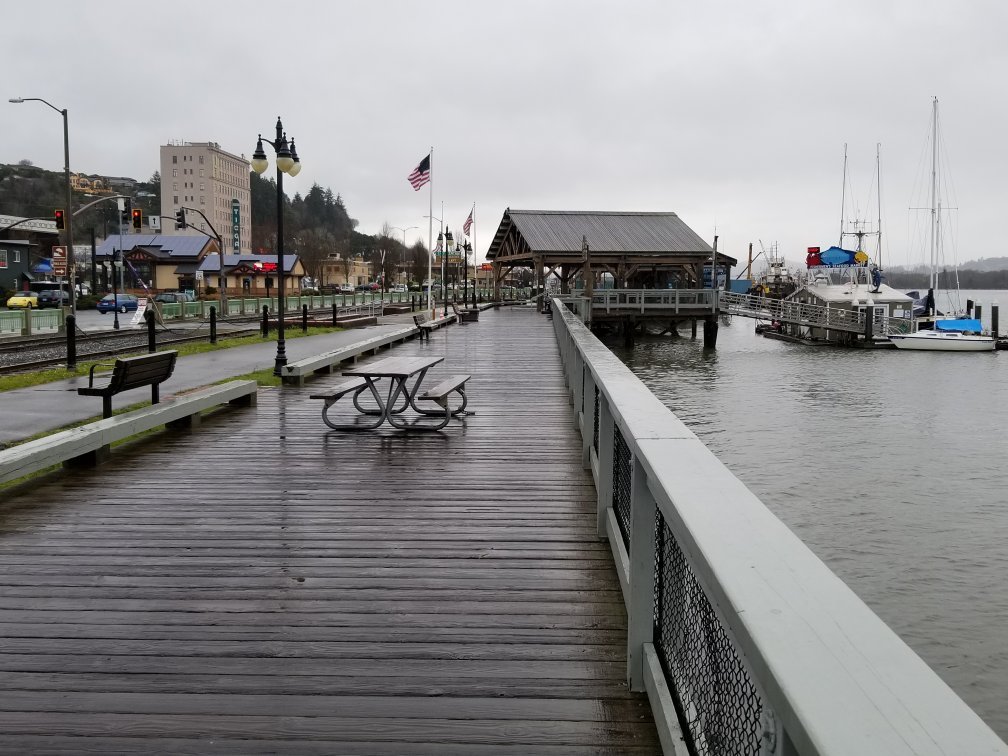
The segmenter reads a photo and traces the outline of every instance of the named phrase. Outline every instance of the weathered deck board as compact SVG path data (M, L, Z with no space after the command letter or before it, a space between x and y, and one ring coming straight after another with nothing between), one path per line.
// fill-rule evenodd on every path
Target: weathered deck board
M625 611L608 547L595 535L594 485L584 470L550 323L527 308L485 312L477 324L436 330L429 344L413 341L395 348L399 354L446 354L427 379L468 371L471 415L436 434L405 435L391 429L357 435L329 431L321 421L321 404L307 395L340 376L323 376L302 389L260 390L259 407L219 413L193 432L160 434L119 452L101 468L56 475L9 494L0 509L0 750L23 752L482 754L653 754L661 752L647 701L625 685Z

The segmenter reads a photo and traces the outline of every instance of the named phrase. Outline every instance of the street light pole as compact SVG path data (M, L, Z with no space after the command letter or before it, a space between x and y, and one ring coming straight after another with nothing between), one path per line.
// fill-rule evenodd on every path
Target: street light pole
M444 296L444 307L443 314L446 318L448 314L447 281L446 273L447 267L447 259L448 253L454 241L453 236L450 230L445 230L445 241L442 258L442 289Z
M71 314L75 314L75 264L73 243L72 222L73 211L72 206L72 188L70 178L69 143L68 136L68 110L58 108L42 98L11 98L8 102L16 104L32 101L41 102L62 115L63 120L64 142L66 204L65 216L65 243L68 262L68 271L70 282L69 298Z
M404 283L408 284L408 275L406 271L406 234L408 230L418 229L420 227L413 226L404 228L391 226L390 228L394 230L399 230L403 232L403 263Z
M273 375L280 376L283 367L287 362L285 347L284 324L284 296L285 292L284 269L283 204L283 174L287 173L293 177L299 173L301 166L292 137L289 148L279 115L276 125L276 138L273 142L267 141L274 149L276 154L277 182L277 251L278 263L277 267L278 287L277 320L277 351ZM260 175L267 169L268 163L263 147L263 140L260 133L251 161L252 168Z

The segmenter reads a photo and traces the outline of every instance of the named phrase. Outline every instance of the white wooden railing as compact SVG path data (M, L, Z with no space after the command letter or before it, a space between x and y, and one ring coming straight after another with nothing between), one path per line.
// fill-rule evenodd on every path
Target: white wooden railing
M697 754L753 753L792 756L871 754L1008 754L1008 747L937 675L730 472L682 422L557 299L553 300L553 322L582 444L582 463L592 471L598 496L598 534L610 542L628 613L628 680L632 690L648 692L665 754L681 753L680 718L687 724L682 733Z

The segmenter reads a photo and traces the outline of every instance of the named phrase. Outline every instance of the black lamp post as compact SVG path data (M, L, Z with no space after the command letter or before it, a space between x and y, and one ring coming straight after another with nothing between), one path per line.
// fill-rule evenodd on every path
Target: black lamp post
M472 249L470 242L466 241L461 250L463 254L464 266L464 274L465 278L464 287L464 295L463 304L468 308L468 257ZM475 300L476 299L475 282L474 283L474 292L473 307L477 306Z
M267 141L274 149L276 154L277 180L277 253L278 261L277 268L278 286L277 319L277 352L275 362L274 374L280 377L283 366L287 363L285 348L284 323L284 297L285 291L284 268L283 203L283 174L287 173L293 177L299 173L301 165L297 155L293 138L289 145L279 115L276 126L276 138L273 142ZM260 133L251 161L251 167L260 175L268 168L268 160L263 148L263 140Z
M445 241L442 253L442 291L444 299L444 308L443 315L447 318L448 310L447 283L446 269L448 253L454 242L454 238L449 229L445 234Z

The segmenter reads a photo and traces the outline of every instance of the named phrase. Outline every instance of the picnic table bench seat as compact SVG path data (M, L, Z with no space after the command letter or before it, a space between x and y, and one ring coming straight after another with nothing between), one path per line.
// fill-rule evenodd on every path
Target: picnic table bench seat
M466 382L471 379L471 375L455 375L443 379L420 395L419 399L433 401L443 408L448 416L463 413L468 403L465 387ZM462 405L454 410L449 410L448 397L453 392L458 394L462 399Z

